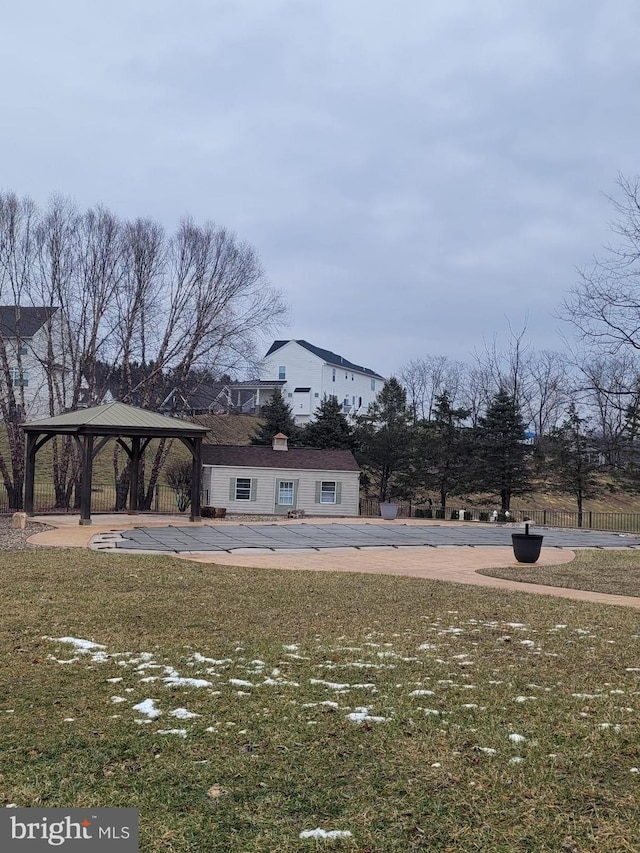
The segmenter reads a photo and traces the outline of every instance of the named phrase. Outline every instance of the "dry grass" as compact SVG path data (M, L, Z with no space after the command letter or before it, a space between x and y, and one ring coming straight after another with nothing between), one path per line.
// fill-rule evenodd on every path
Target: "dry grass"
M0 706L2 741L0 796L4 804L127 806L140 808L142 850L235 853L337 849L370 853L564 851L619 853L638 850L639 716L639 626L637 612L407 578L225 568L154 557L39 551L3 555L0 650L5 681ZM318 828L351 832L350 838L317 842L300 838L301 831ZM102 659L79 653L63 637L83 638L105 645ZM202 687L166 683L167 668L212 683ZM133 705L152 698L162 716L145 723ZM352 721L347 715L362 707L383 720ZM201 716L182 720L170 715L178 707ZM160 732L184 728L185 736Z
M640 597L640 551L628 549L616 550L599 550L581 549L577 551L575 561L557 566L541 566L533 565L494 569L478 570L479 574L523 582L629 596Z

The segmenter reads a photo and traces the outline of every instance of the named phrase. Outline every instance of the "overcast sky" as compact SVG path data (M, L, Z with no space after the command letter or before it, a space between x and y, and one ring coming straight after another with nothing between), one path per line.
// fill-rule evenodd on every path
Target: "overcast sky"
M536 348L560 349L555 314L576 273L607 241L618 172L632 178L640 172L640 5L637 0L221 0L33 0L19 4L1 0L0 188L32 197L44 206L53 192L71 196L83 207L101 202L123 217L150 216L172 230L184 214L228 226L257 249L272 283L283 290L292 318L279 337L305 339L388 376L412 359L441 354L465 360L495 334L506 340L508 318L516 329L528 318L529 339Z

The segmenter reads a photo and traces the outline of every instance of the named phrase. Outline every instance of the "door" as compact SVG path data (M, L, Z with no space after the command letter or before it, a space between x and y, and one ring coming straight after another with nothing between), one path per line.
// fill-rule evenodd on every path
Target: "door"
M275 486L275 513L286 513L297 508L297 501L298 481L293 479L277 479Z

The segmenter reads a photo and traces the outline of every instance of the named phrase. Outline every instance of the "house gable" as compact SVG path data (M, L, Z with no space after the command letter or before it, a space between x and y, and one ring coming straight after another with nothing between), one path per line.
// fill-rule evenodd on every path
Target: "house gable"
M284 399L290 407L297 424L304 424L312 420L315 412L325 397L335 397L341 405L343 413L350 417L366 412L370 404L374 401L384 382L384 377L370 369L356 364L331 351L317 347L304 340L274 341L263 360L261 367L261 376L265 379L279 380L284 383L282 391Z

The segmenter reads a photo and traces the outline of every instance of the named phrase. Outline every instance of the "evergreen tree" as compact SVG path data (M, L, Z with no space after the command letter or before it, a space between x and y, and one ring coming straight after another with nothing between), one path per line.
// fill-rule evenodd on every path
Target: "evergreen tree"
M591 460L589 452L593 439L593 431L588 428L588 420L578 415L575 405L571 404L567 418L561 426L551 432L547 444L547 462L552 488L557 491L570 493L576 498L578 513L578 527L582 527L584 500L597 497L600 491L600 485L596 475L596 466Z
M416 452L416 460L417 480L421 486L438 491L441 507L445 507L448 494L461 494L467 487L469 480L470 443L467 430L463 429L462 422L469 417L470 410L461 408L453 408L447 390L436 397L433 420L419 422Z
M406 392L395 377L386 381L375 402L370 405L367 415L359 416L355 433L358 459L367 474L371 475L377 484L378 496L381 502L387 501L392 497L403 497L410 493L412 482L413 440L412 417L406 401Z
M276 388L271 399L262 407L261 416L263 422L255 431L251 438L251 445L272 445L273 437L278 433L282 433L288 437L291 443L296 443L299 431L295 423L292 411L282 396L280 389Z
M340 404L335 396L325 396L315 414L315 418L302 429L300 437L300 443L306 446L324 449L353 449L354 445L353 430L344 415Z
M512 496L524 494L531 491L531 474L527 463L528 449L525 443L525 425L518 403L502 388L494 396L489 403L484 416L479 418L473 441L473 455L474 463L471 469L476 490L490 492L500 496L502 512L509 510Z

